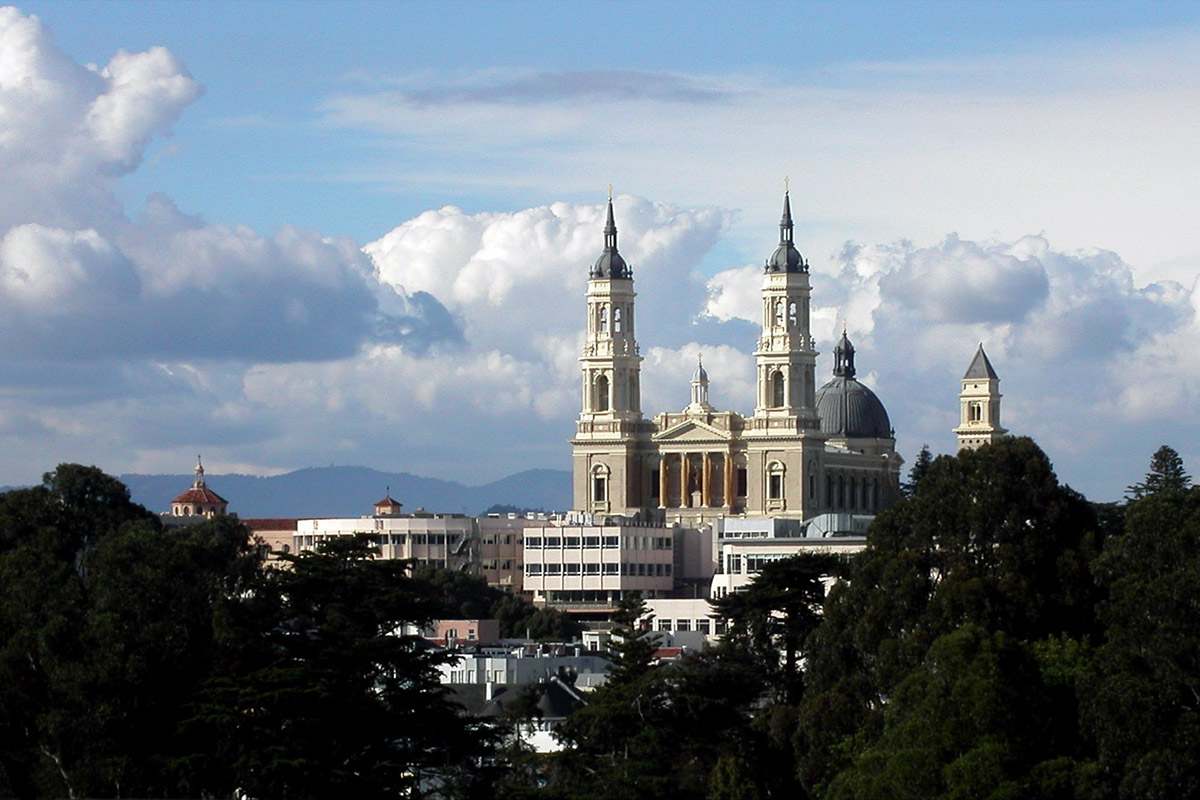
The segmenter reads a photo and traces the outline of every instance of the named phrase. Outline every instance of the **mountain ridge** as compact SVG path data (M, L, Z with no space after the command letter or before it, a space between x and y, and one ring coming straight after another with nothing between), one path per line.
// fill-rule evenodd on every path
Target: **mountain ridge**
M421 508L434 513L465 513L474 516L497 504L550 511L568 510L571 506L571 473L564 470L530 469L478 486L402 472L386 472L363 466L306 467L276 476L256 476L233 473L205 475L207 486L229 502L229 511L243 518L264 518L355 517L372 514L374 503L388 494L402 504L406 512ZM129 489L133 500L154 512L169 511L171 500L190 487L195 477L191 474L149 474L131 473L117 476Z

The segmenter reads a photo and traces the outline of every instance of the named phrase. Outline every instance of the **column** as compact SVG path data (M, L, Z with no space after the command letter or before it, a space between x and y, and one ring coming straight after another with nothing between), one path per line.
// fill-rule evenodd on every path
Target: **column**
M660 508L667 508L668 496L667 459L665 454L659 456L660 469L659 484L660 504Z
M689 470L688 454L685 452L680 454L680 461L681 465L680 474L680 507L685 508L689 506L688 488Z
M710 477L710 470L711 466L709 453L705 451L702 456L701 497L701 505L706 508L711 506Z
M732 453L727 452L724 457L724 487L725 491L724 498L724 506L733 506L734 491L733 482L733 460Z

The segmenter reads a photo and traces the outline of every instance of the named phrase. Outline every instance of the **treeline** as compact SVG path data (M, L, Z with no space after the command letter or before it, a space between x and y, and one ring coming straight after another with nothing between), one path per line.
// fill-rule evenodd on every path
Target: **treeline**
M726 641L669 667L653 667L654 635L643 627L639 600L622 604L611 679L560 730L564 751L542 756L523 750L504 730L459 716L435 679L442 656L395 632L404 623L443 616L509 615L508 630L558 627L470 579L453 573L411 573L350 540L290 559L290 570L264 568L232 519L169 532L129 500L120 484L90 468L62 466L41 487L0 495L0 793L19 796L318 797L704 798L1032 798L1183 797L1200 795L1200 498L1174 450L1161 448L1127 504L1097 506L1058 482L1047 457L1029 439L1009 439L959 456L918 459L906 500L876 519L864 551L846 562L825 554L770 563L748 589L716 604L729 623Z
M866 549L846 563L817 555L769 564L749 590L716 603L732 624L725 644L689 658L679 669L630 671L598 692L594 702L565 728L568 750L545 763L547 786L526 796L565 798L880 798L1169 798L1200 796L1200 497L1173 449L1159 449L1145 480L1131 487L1129 505L1096 507L1057 480L1048 459L1030 439L1010 439L979 450L917 461L908 498L873 522ZM821 579L827 574L839 578L826 598Z
M408 571L404 562L376 560L364 541L340 540L316 552L286 557L286 570L267 565L235 518L219 517L195 526L164 530L158 518L132 502L124 485L94 468L63 464L38 487L0 494L0 797L231 797L282 798L468 796L492 783L492 769L485 766L500 737L497 728L463 718L438 680L438 667L449 658L414 636L399 635L406 624L463 615L502 618L508 632L568 638L579 630L568 617L489 588L481 578L446 572Z

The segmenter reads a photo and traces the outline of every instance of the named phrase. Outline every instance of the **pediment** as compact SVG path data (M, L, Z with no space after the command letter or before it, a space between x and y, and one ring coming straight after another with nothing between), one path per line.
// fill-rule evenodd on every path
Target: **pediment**
M719 429L699 420L684 420L654 435L653 440L657 442L673 442L706 441L710 442L714 440L727 441L733 438L729 431Z

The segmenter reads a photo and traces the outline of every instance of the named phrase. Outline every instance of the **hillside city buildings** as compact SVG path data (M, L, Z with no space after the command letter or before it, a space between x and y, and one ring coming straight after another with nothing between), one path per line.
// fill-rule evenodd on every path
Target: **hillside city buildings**
M873 391L857 379L856 351L845 330L832 349L832 375L817 386L817 345L810 328L811 289L808 264L796 248L789 196L785 191L778 244L765 262L760 287L760 333L751 354L756 366L756 406L750 415L715 408L710 401L710 377L698 355L685 407L647 416L640 401L642 358L638 341L633 269L620 253L613 204L609 197L602 252L591 267L583 303L585 342L581 358L581 401L572 446L574 510L561 514L471 516L405 510L388 495L363 517L247 520L253 533L274 551L299 552L336 536L369 536L381 557L479 574L494 586L600 623L628 592L647 598L668 639L720 635L706 613L707 599L742 590L767 563L806 551L850 553L864 547L870 519L899 500L901 464L887 410ZM1001 437L999 377L980 344L961 382L959 448L975 448ZM194 485L174 500L168 519L178 522L225 512L226 501L206 486L202 464L197 464Z

